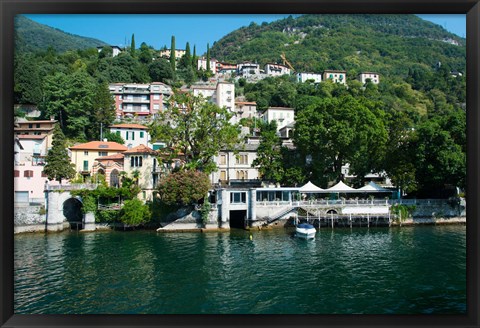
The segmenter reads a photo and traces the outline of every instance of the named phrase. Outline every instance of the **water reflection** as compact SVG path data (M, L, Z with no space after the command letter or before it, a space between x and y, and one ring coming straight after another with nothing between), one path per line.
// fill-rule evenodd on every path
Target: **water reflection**
M15 237L15 312L20 313L357 313L462 313L466 310L465 226L449 227L418 227L354 229L321 229L314 240L296 239L289 230L251 231L235 230L225 233L183 233L159 234L152 232L65 233L44 235L19 235Z

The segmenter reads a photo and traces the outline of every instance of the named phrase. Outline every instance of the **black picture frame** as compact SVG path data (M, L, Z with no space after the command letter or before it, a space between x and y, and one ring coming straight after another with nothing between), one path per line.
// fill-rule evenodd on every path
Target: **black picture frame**
M261 327L268 326L293 327L479 327L479 257L480 241L479 220L480 153L479 149L480 129L479 65L480 59L480 6L477 0L421 0L417 1L385 0L304 0L300 1L284 0L237 1L233 0L165 0L116 0L1 0L1 54L2 60L0 72L1 80L0 97L1 101L0 120L2 127L0 131L0 182L2 194L0 198L0 247L1 259L0 282L0 327L176 327L180 326L219 327ZM14 15L31 13L59 14L76 13L91 14L95 13L170 14L224 14L228 13L245 14L360 13L417 14L467 14L467 202L467 315L279 315L15 315L13 303L13 173L13 83Z

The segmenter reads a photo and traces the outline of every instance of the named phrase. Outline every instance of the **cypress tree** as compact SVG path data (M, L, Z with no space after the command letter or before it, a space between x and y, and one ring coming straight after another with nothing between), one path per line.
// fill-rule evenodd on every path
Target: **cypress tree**
M188 41L186 44L186 51L184 57L185 55L184 63L185 61L186 67L187 67L191 66L191 62L193 61L191 61L190 46Z
M66 141L65 136L62 131L59 124L56 124L54 130L52 142L52 148L48 152L46 159L46 164L43 170L47 176L49 180L56 180L61 183L63 179L71 179L75 177L76 172L74 168L74 164L70 160L66 146Z
M132 57L135 57L135 41L134 34L132 34L131 42L130 53Z
M175 36L172 36L171 41L170 57L170 61L172 68L172 69L175 73L176 67L175 48Z
M197 67L197 65L196 61L197 63L196 52L196 48L195 44L193 49L192 64L192 68L193 66L196 70Z
M206 70L209 71L210 71L210 50L208 42L207 44L207 50L206 59L207 63L206 64Z

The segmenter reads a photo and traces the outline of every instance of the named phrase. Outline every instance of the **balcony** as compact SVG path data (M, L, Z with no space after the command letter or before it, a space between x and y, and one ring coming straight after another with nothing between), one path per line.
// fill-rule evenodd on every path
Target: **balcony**
M123 99L123 103L136 103L149 104L150 102L150 100L149 99L137 98L125 98L127 99Z

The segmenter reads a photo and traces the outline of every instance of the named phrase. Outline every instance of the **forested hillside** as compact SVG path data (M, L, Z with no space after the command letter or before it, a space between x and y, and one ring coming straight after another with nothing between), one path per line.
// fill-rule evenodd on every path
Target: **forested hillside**
M106 43L96 39L84 37L63 32L63 31L35 22L22 15L18 15L15 20L15 46L17 51L24 52L33 52L41 50L45 50L49 47L53 47L56 51L61 52L72 50L83 49L106 45Z
M270 62L281 62L280 54L285 53L287 59L297 71L308 72L321 72L326 69L347 69L349 78L354 78L362 71L374 71L386 76L406 75L409 68L413 69L430 70L439 62L455 70L465 71L465 40L432 23L425 21L414 15L303 15L295 18L291 17L270 23L259 25L253 23L248 26L237 30L227 35L214 44L211 49L211 55L218 60L234 62L253 61L263 64ZM458 46L451 43L458 42Z

